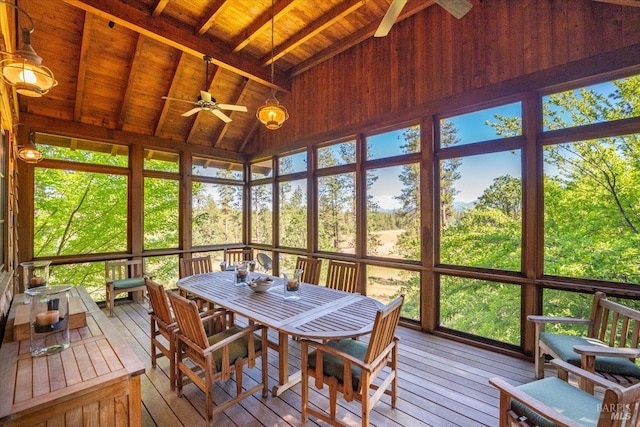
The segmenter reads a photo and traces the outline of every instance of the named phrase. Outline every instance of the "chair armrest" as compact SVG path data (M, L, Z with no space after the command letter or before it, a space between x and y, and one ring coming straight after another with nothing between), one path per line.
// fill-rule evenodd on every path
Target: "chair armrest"
M577 345L573 347L574 351L579 354L589 356L605 356L609 357L632 358L636 358L640 357L640 349L634 348L621 348L605 346L587 345Z
M587 371L576 366L570 364L559 359L552 359L550 363L556 366L558 370L559 370L571 373L580 378L581 378L605 388L615 388L621 390L622 389L618 384L608 380L596 374Z
M310 340L306 339L301 339L299 344L306 344L309 346L316 348L316 350L347 360L351 363L363 369L371 371L371 366L367 365L363 361L352 356L351 355L338 350L325 344Z
M499 389L501 396L501 401L504 396L505 395L520 402L524 405L553 422L557 424L565 425L569 427L582 427L582 425L575 422L554 409L525 393L516 387L508 383L500 377L490 378L489 383Z
M111 278L107 277L105 277L105 281L107 285L112 283L115 281Z
M229 345L229 344L246 335L251 335L255 332L262 329L264 334L266 327L259 325L253 325L251 326L247 326L237 333L226 338L202 350L204 354L212 352Z
M546 324L548 323L565 324L588 325L592 323L590 319L585 319L566 317L559 317L536 315L528 315L527 318L530 321L537 324Z

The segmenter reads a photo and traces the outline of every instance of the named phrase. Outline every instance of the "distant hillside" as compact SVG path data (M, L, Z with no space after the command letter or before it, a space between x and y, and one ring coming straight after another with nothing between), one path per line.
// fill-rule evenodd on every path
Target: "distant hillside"
M458 212L462 212L466 210L472 209L475 205L475 201L471 202L455 202L453 203L454 211Z

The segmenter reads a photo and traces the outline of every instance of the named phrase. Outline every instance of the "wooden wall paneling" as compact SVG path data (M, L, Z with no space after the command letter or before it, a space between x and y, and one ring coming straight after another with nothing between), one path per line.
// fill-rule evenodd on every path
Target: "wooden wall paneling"
M542 2L536 1L535 4L536 27L531 29L537 33L537 43L534 47L537 52L537 63L535 67L532 71L537 71L546 69L552 66L552 56L551 52L552 46L551 40L552 24L553 24L550 18L551 10L551 2Z
M481 36L477 30L474 34L474 56L477 67L474 73L474 89L488 85L497 80L498 54L498 48L497 44L498 34L498 24L497 19L488 19L487 14L495 16L498 5L495 3L487 3L488 8L487 13L478 14L477 21L473 24L480 28L484 28Z
M494 7L495 17L495 21L486 21L488 26L492 27L493 33L496 39L492 41L487 41L487 49L490 50L494 59L491 63L488 75L488 83L492 84L504 80L506 76L511 75L511 61L513 56L516 56L518 51L521 47L516 44L511 38L513 35L513 28L510 24L509 19L509 2L496 2Z
M413 61L416 72L413 76L414 92L414 101L416 105L418 105L424 102L425 95L428 91L427 87L430 83L430 81L425 74L429 58L428 53L429 43L424 43L423 35L420 30L424 27L425 14L418 14L414 19L414 25L413 32L410 37L413 37L413 45L415 46Z
M567 11L567 23L568 21L567 30L568 60L573 61L585 57L588 48L585 44L585 37L586 23L585 21L586 11L573 7L569 7Z
M569 2L551 2L551 16L549 17L552 23L552 27L548 38L542 42L551 44L551 65L558 65L567 62L569 50L568 28L570 24L567 20L568 18L568 9L570 6Z
M433 41L437 40L442 47L442 51L439 59L442 65L441 70L442 88L441 97L448 97L454 94L453 79L454 71L461 72L463 68L456 70L455 69L458 64L454 64L455 56L453 41L453 32L455 27L454 22L455 18L441 8L437 8L437 13L435 13L440 26L436 26L439 30L437 38L434 37Z
M435 13L429 13L429 21L426 29L423 29L427 38L433 47L431 62L431 72L427 77L433 81L433 86L428 98L430 100L444 97L443 94L443 81L444 77L443 70L443 60L444 50L442 42L442 36L440 26Z
M524 13L523 9L524 3L522 2L515 4L511 2L503 2L509 4L508 16L505 18L509 25L509 32L506 49L507 53L515 47L517 51L522 52L522 54L516 55L509 55L509 77L505 76L505 79L514 76L518 76L524 74L524 34L526 31L524 25Z
M533 0L523 3L523 20L522 24L523 32L523 42L522 46L523 54L523 73L527 74L532 72L536 69L537 65L536 51L538 42L538 24L537 15L535 14L536 2Z
M463 20L452 19L452 55L454 67L452 71L452 93L462 93L470 87L465 85L465 80L464 76L469 75L470 65L463 55L465 32L465 26ZM461 68L465 70L465 72L461 72Z

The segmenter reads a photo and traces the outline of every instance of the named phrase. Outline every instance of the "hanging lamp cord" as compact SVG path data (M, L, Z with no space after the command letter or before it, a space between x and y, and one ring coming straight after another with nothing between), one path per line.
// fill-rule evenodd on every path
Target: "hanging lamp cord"
M274 0L272 0L271 10L272 14L271 19L271 81L272 85L271 90L272 97L275 98L275 89L273 88L274 78L274 63L273 59L274 55Z

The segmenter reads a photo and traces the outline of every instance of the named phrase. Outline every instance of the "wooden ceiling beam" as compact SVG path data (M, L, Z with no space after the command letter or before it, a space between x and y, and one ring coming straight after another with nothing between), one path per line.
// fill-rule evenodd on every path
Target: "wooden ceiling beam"
M247 28L242 32L240 37L235 41L234 45L233 52L237 53L245 47L255 38L261 33L269 28L270 29L272 14L271 8L270 8L261 15ZM274 22L285 15L293 8L295 0L283 0L276 3L273 8L273 16Z
M252 126L248 128L244 138L241 144L238 148L238 152L242 153L244 150L253 139L258 131L258 127L261 123L257 120L252 121Z
M326 29L353 12L365 4L365 0L351 0L342 3L317 20L283 44L275 48L272 56L270 52L262 61L263 66L270 65L272 61L275 61L313 37Z
M95 20L93 17L85 12L84 15L82 38L80 49L80 58L76 86L76 94L74 102L74 120L80 121L82 115L87 67L88 62L90 38Z
M241 105L243 99L246 95L249 87L250 80L245 79L244 84L241 85L239 89L233 97L234 101L232 104ZM230 123L225 123L217 136L213 145L214 148L218 148L221 142L229 129ZM236 111L232 111L227 113L230 118L235 115Z
M618 5L625 6L640 7L640 1L638 0L593 0L600 2L613 4Z
M73 138L85 139L91 141L112 143L122 145L135 145L140 144L148 148L164 149L172 151L176 151L176 141L171 139L157 137L152 135L146 135L127 131L112 129L104 127L35 114L22 112L22 117L24 121L33 131ZM217 157L230 161L242 162L246 159L244 155L236 152L204 146L189 145L189 149L195 154Z
M133 96L133 90L135 78L138 72L144 65L141 60L141 53L145 38L143 35L137 33L137 41L132 61L129 64L129 72L127 85L125 89L125 93L122 99L121 105L119 107L117 127L119 129L123 128L127 112L126 107L130 102Z
M202 59L203 55L210 55L214 64L266 86L281 91L290 92L292 82L280 74L276 75L272 84L270 71L264 68L260 62L254 59L234 54L228 45L214 38L196 36L191 29L184 26L180 26L173 21L160 17L153 18L143 11L135 7L117 0L63 0L68 4L96 15L115 22L133 31Z
M226 0L215 0L210 7L206 17L196 26L196 34L200 36L204 35L211 27L215 21L217 17L219 17L229 5L229 2Z
M182 74L182 70L186 65L187 60L186 57L186 53L180 52L176 67L175 67L173 75L171 77L171 83L167 97L176 97L176 88L181 84L176 77ZM169 110L169 100L164 100L164 104L162 110L158 119L154 135L159 136L161 130L164 126Z
M207 83L207 91L211 94L212 89L218 82L221 77L222 73L222 68L216 67L215 71L212 74ZM199 128L198 123L202 120L200 112L196 114L189 130L186 135L188 135L186 139L187 142L191 141L193 137L195 132Z
M289 71L289 78L295 77L340 53L345 51L367 39L373 36L379 25L378 21L371 23L357 31L350 36L345 38L339 42L328 47L308 59L293 67ZM405 7L399 17L396 19L396 23L408 18L434 4L436 1L431 0L417 3L413 3L414 7Z
M164 10L165 9L167 5L169 0L157 0L155 6L153 7L152 16L155 17L159 16Z

